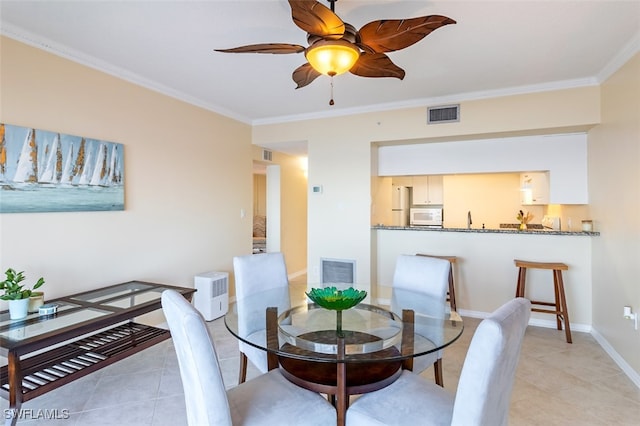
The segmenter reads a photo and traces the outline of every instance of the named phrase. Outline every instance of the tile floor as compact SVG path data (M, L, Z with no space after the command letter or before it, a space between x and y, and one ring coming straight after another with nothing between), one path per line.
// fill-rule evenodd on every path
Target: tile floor
M571 346L564 341L564 333L554 330L529 326L526 333L511 402L510 425L640 425L640 391L624 374L589 334L574 332ZM176 356L169 340L26 403L22 405L27 415L43 417L46 409L63 418L68 409L68 418L54 420L19 420L18 425L34 425L45 424L71 426L106 425L134 426L143 425L186 425L184 403ZM238 360L237 342L226 329L221 318L208 323L214 338L225 382L229 388L237 384ZM471 338L480 320L465 317L465 330L462 337L444 352L444 387L455 393L459 373ZM302 300L304 296L304 285L292 280L292 300ZM259 372L250 365L247 378L255 377ZM431 368L421 374L433 381L433 372ZM8 403L1 399L0 409L7 409Z

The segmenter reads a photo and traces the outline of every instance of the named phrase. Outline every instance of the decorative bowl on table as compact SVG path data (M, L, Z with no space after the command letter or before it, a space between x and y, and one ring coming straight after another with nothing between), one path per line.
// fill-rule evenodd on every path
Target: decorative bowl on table
M324 288L313 288L309 291L305 293L312 301L324 308L327 309L340 311L350 309L360 303L366 296L368 292L357 290L351 287L344 290L339 290L335 287L326 287Z

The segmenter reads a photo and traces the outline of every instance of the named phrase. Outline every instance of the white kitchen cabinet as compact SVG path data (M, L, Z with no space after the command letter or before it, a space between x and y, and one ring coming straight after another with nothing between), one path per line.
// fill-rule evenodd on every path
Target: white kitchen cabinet
M412 180L412 203L415 205L443 205L443 177L435 175L425 175L423 176L414 176Z
M545 205L550 203L549 198L549 183L548 172L532 172L530 173L521 173L520 178L521 205Z

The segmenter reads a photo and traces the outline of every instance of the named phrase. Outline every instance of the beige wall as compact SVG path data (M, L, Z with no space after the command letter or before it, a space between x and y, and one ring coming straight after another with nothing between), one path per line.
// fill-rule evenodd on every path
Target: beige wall
M516 215L520 209L530 212L533 217L532 223L540 223L545 210L544 206L522 206L520 198L520 175L512 173L499 174L448 175L443 178L444 189L445 227L462 228L466 227L467 219L467 212L471 211L473 228L482 228L483 224L488 228L499 228L500 223L517 223Z
M640 330L634 330L632 321L623 319L623 305L632 306L634 312L640 312L640 110L640 53L636 56L602 85L602 124L589 132L589 170L590 204L594 225L603 234L593 243L593 327L631 366L640 375Z
M123 143L125 158L125 210L120 212L0 214L0 270L10 267L25 270L29 280L43 275L47 282L43 288L48 298L130 280L146 280L193 287L193 275L210 270L232 271L232 256L251 252L251 217L240 218L240 209L252 212L252 195L251 130L249 126L148 90L3 37L0 41L1 65L0 122Z
M254 216L257 215L266 216L266 175L259 173L253 173L253 212Z

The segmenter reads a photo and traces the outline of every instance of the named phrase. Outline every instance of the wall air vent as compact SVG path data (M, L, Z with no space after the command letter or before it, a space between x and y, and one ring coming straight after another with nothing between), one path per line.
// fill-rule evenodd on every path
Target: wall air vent
M347 283L351 284L355 283L355 260L337 259L331 259L321 258L321 283Z
M264 149L262 151L262 160L265 161L272 161L272 151Z
M454 122L458 122L459 120L460 105L459 104L455 105L451 105L432 107L428 107L427 112L428 117L427 124L445 123Z

